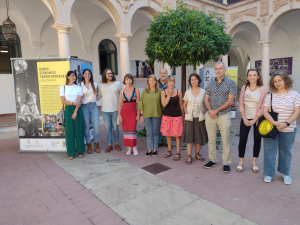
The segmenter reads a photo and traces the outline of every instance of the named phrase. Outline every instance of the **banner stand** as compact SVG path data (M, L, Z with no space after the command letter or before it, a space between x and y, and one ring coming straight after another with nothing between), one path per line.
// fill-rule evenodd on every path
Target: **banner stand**
M40 57L38 58L12 58L11 60L14 85L16 108L16 115L18 132L19 148L19 153L24 151L29 152L66 152L65 130L61 123L62 119L59 113L62 108L60 93L60 86L66 84L66 73L71 70L77 74L77 84L81 83L83 70L87 68L92 71L92 62L72 57Z

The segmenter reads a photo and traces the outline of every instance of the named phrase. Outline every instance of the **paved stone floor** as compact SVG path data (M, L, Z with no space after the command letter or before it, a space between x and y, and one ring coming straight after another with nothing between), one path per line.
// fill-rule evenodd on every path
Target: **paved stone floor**
M232 171L229 175L222 173L221 146L218 154L219 162L218 166L208 170L203 168L204 162L194 161L191 167L185 164L187 154L185 150L182 151L182 159L177 162L162 157L167 150L166 146L160 148L158 157L145 158L146 148L146 139L142 138L138 140L139 156L126 156L125 146L121 152L113 150L110 154L104 153L107 144L104 126L100 126L101 154L86 155L81 159L76 158L72 161L68 160L66 154L42 153L24 153L18 154L18 141L16 137L16 128L8 126L0 129L0 225L5 224L106 224L236 224L300 224L300 143L296 141L293 147L292 175L293 185L284 185L280 174L269 184L263 183L263 150L260 156L258 165L262 170L256 174L251 171L252 147L252 141L247 145L244 170L241 174L235 171L238 161L237 151L239 119L233 119L232 124ZM157 162L173 168L158 175L153 175L140 168ZM207 144L200 149L207 162ZM0 120L0 124L4 125L3 116ZM139 123L138 130L142 129L143 125ZM123 143L122 137L119 143ZM249 140L253 137L251 133Z

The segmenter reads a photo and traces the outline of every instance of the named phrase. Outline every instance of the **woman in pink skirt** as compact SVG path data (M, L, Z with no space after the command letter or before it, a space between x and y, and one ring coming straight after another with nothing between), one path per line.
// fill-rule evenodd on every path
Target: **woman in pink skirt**
M165 154L164 158L169 158L172 154L172 137L175 137L176 139L177 152L173 160L178 161L181 157L180 153L181 143L181 138L183 127L183 116L184 114L183 109L182 92L173 87L175 86L175 80L174 76L170 75L167 78L167 84L168 88L164 91L161 92L161 100L164 107L164 113L162 119L161 125L161 129L162 135L167 137L168 150L167 154Z

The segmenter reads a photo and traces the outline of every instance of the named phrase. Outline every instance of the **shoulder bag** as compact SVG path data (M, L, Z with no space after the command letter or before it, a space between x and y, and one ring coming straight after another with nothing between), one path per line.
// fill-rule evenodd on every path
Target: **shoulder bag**
M65 115L64 107L64 103L63 106L59 113L57 115L57 120L59 124L60 125L65 126L65 118L64 113ZM65 93L65 84L64 86L64 95Z
M265 138L271 138L275 140L278 133L279 132L277 128L272 124L263 116L262 115L259 119L258 125L257 127L258 131L257 133L260 137ZM271 104L270 106L271 110L269 113L273 119L274 121L278 121L278 115L279 113L273 111L272 104L272 92L271 95Z

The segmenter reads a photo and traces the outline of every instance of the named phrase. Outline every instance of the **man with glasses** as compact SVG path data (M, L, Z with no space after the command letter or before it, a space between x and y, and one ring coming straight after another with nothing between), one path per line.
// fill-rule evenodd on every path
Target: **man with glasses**
M106 68L102 74L102 82L99 86L99 96L98 98L102 97L102 114L106 130L108 145L107 149L104 151L107 153L113 149L112 144L112 132L114 137L115 147L116 150L121 151L121 149L118 143L119 141L119 132L117 122L118 115L118 111L119 93L123 88L122 84L118 81L116 81L114 74L110 68Z

